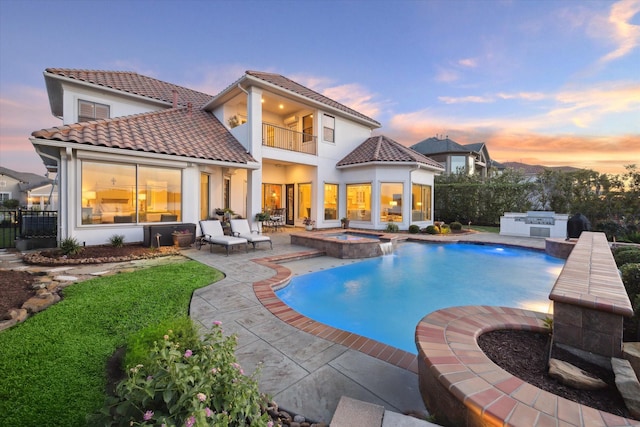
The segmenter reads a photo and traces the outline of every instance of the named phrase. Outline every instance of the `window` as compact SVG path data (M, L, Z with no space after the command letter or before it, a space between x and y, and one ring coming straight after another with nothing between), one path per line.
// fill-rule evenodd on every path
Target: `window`
M313 140L313 115L305 115L307 116L303 116L302 120L303 142L309 142Z
M466 156L451 156L450 160L451 168L451 173L454 174L462 174L466 173L467 169L467 160Z
M403 218L402 213L403 199L402 201L403 193L403 183L381 183L380 192L380 221L387 221L402 222Z
M209 218L210 200L209 196L210 194L210 175L201 172L200 179L200 219L205 220Z
M311 192L312 188L310 183L303 184L298 184L298 217L301 218L307 217L311 217L311 210L312 202Z
M181 195L182 181L181 170L175 169L128 164L106 163L87 161L83 161L81 167L82 181L81 186L81 224L99 224L161 222L179 221L181 214Z
M232 209L230 208L231 204L230 202L231 196L231 179L229 176L225 176L223 182L223 208L226 209Z
M282 196L282 186L278 184L263 184L263 199L262 206L263 210L268 211L281 208Z
M12 199L11 198L11 193L9 192L0 192L0 204L4 203L4 201Z
M339 187L338 184L332 184L324 183L324 220L338 220L338 205L339 195L338 191Z
M323 118L323 137L324 141L331 142L335 142L335 118L331 116L325 114Z
M110 118L110 107L107 105L97 103L83 100L79 100L78 115L78 120L79 122L96 120L101 119L106 119Z
M371 184L367 183L368 184L347 184L347 218L351 220L367 221L371 221Z
M431 197L432 197L431 186L416 184L412 184L412 221L422 221L431 220L431 204L432 206Z

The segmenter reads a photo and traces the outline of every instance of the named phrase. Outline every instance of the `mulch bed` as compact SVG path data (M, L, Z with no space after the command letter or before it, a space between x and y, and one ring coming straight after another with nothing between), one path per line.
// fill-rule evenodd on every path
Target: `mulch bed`
M575 402L627 418L631 417L615 385L615 378L613 372L587 362L564 350L554 347L551 357L567 362L601 379L608 384L608 388L601 390L579 390L564 385L547 375L547 368L550 338L547 334L518 330L498 330L481 335L478 339L478 344L491 360L503 369L515 376L541 389Z

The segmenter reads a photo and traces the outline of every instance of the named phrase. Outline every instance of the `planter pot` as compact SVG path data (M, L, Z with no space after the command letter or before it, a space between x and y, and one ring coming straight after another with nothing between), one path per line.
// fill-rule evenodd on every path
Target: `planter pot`
M193 234L189 233L180 233L176 234L172 234L173 242L174 246L181 247L188 247L191 245L193 238Z
M307 231L311 231L313 230L313 226L311 225L306 225L305 228Z
M344 229L348 229L349 227L349 221L342 221L342 228Z

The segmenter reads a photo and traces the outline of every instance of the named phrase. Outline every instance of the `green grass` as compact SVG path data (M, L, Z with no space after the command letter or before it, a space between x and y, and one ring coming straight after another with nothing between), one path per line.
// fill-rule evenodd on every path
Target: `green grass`
M27 426L86 426L86 416L100 409L104 403L106 381L105 370L107 359L126 342L128 336L146 326L168 318L187 315L192 291L221 279L222 273L194 261L186 261L127 273L93 279L66 288L61 302L30 318L26 322L0 334L0 424Z
M480 226L472 225L470 229L481 232L485 232L494 233L498 234L500 231L500 227L496 226ZM463 229L466 228L463 225Z

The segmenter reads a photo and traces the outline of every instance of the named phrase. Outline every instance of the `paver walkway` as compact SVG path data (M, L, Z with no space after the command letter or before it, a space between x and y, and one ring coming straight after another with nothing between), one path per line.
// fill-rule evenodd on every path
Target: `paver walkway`
M271 278L277 272L250 260L307 251L306 247L291 245L288 233L271 233L274 248L234 253L227 257L223 251L215 248L211 254L207 247L185 251L186 256L223 271L226 275L225 279L195 292L191 304L191 317L207 328L216 320L222 321L226 333L236 333L239 338L237 356L246 371L251 371L261 364L260 389L271 394L282 407L317 421L329 422L342 395L379 405L390 411L402 413L412 412L427 414L419 392L417 375L411 372L349 348L304 332L279 320L260 303L253 291L253 283ZM486 233L450 236L411 236L426 240L460 240L523 246L544 250L544 239L516 238ZM294 274L302 274L322 268L328 268L357 261L320 257L284 264Z
M261 366L259 381L261 390L270 394L280 406L316 421L330 422L342 395L383 406L387 410L399 413L411 412L426 413L418 387L417 374L346 347L301 331L278 319L259 302L253 291L253 282L272 278L277 273L272 269L251 261L252 259L282 255L309 250L304 247L291 245L288 232L270 233L274 243L273 250L263 247L256 250L233 252L227 257L222 247L216 247L212 254L207 245L200 250L194 248L185 250L183 255L223 271L226 276L223 280L196 291L191 302L190 316L205 327L210 327L214 320L221 320L226 334L238 334L237 358L247 372L252 372L257 366ZM544 239L509 237L488 233L441 236L410 235L424 240L445 241L461 240L522 246L544 250ZM83 279L95 275L107 274L113 270L134 269L142 263L166 263L166 258L113 264L66 266L58 269L59 273ZM295 275L323 268L329 268L358 261L321 257L285 264ZM0 252L0 267L18 269L34 268L22 265L17 255L7 252ZM56 267L36 267L34 269L51 271Z

